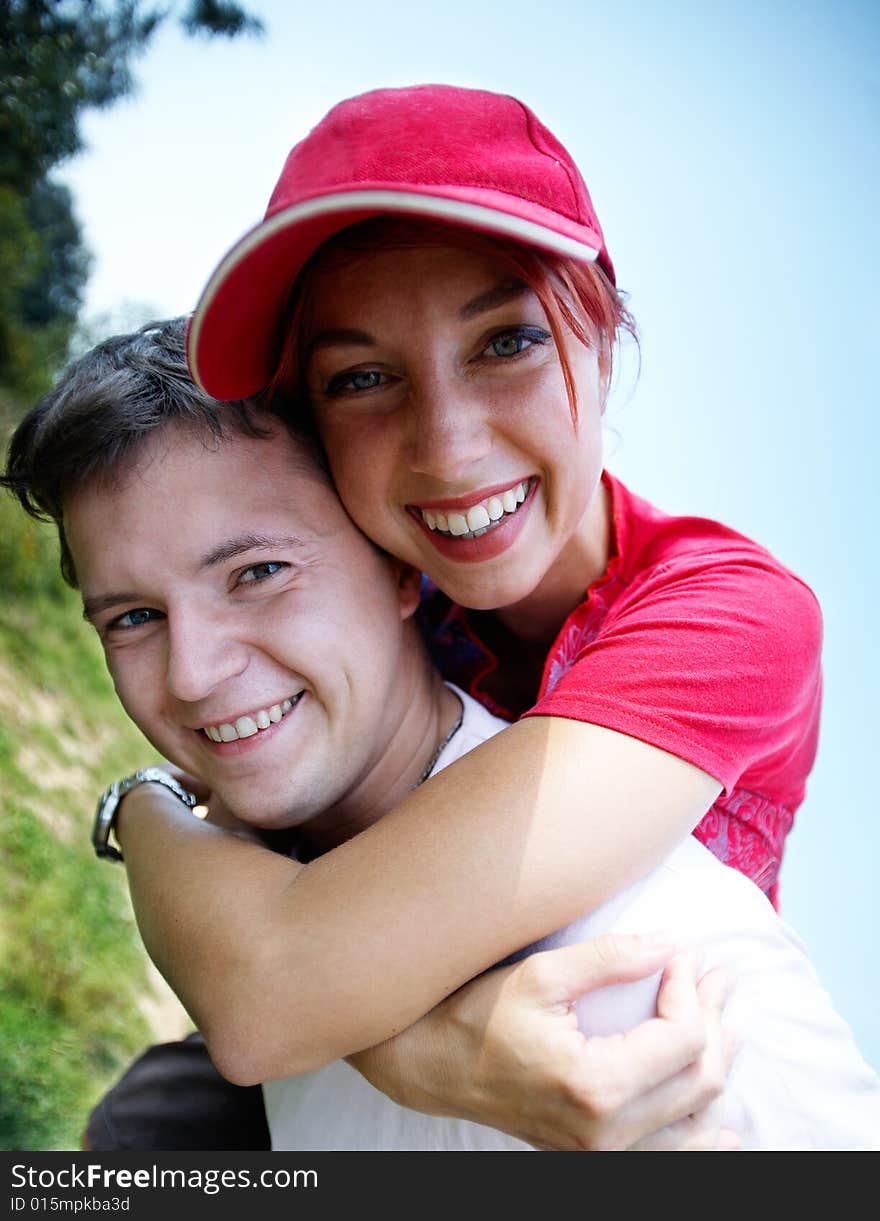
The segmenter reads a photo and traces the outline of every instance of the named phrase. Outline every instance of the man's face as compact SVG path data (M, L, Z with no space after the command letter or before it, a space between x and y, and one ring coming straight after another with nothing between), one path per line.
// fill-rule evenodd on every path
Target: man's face
M275 423L269 440L233 436L219 443L172 426L149 444L115 487L89 486L77 493L65 510L64 523L88 616L99 632L117 692L128 714L165 758L200 777L238 817L265 828L297 825L358 793L382 760L395 718L402 715L400 669L406 644L404 622L418 600L415 580L377 552L350 521L328 481L308 454Z

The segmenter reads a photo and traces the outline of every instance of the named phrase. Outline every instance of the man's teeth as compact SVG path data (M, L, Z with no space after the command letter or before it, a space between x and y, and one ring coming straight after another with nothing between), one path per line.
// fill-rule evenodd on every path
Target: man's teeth
M526 480L499 495L495 495L463 512L453 511L446 513L437 510L419 509L423 520L429 529L457 537L477 537L495 526L504 516L514 514L525 499L530 485L530 480Z
M248 738L278 722L299 700L302 693L291 699L286 699L279 704L275 704L266 709L261 709L253 714L240 717L234 722L203 727L205 734L214 742L229 742L242 738Z

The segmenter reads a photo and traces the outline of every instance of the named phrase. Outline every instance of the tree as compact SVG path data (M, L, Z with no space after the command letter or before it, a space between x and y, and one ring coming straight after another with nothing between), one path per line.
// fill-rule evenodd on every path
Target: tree
M50 379L53 365L64 359L90 265L68 190L51 178L52 169L82 149L79 121L83 109L107 107L134 89L132 64L173 10L150 8L140 0L0 0L0 323L0 384L17 397L33 397ZM189 35L234 36L262 31L261 23L230 0L190 0L176 18Z

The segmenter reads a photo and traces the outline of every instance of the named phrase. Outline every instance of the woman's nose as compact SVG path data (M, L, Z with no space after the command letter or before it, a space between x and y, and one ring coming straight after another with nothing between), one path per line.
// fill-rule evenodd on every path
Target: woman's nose
M485 408L456 380L439 381L412 393L409 409L408 430L408 448L409 464L414 471L451 484L467 475L470 469L489 453L492 443L491 431Z
M167 670L166 681L168 691L176 699L185 703L196 703L212 694L226 681L241 673L247 664L248 654L246 645L223 627L221 623L202 614L194 615L181 610L174 619L169 614Z

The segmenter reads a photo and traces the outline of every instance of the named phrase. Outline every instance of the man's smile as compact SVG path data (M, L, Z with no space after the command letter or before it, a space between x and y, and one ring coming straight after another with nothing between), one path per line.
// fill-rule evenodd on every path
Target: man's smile
M300 691L295 695L267 707L252 711L230 720L201 727L200 731L215 743L226 743L253 736L262 731L267 730L282 719L301 699L304 692Z

